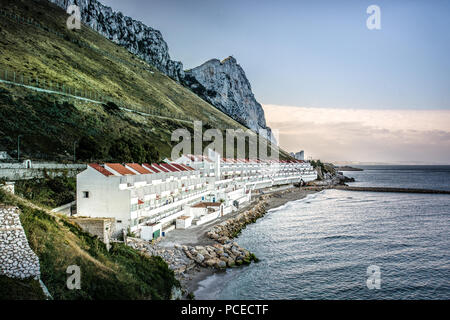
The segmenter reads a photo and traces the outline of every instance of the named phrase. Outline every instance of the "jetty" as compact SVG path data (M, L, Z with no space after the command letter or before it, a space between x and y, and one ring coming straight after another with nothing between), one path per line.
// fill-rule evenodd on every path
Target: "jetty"
M450 194L450 190L444 190L426 189L406 188L384 187L363 187L349 186L345 186L337 185L339 186L335 186L332 188L339 190L353 191L374 192L381 192L404 193L410 193L431 194Z

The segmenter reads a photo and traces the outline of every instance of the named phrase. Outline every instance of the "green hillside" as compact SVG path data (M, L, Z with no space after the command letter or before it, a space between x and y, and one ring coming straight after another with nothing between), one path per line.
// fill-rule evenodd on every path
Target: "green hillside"
M43 209L17 197L7 194L0 190L0 204L4 204L18 206L22 212L20 218L31 248L39 257L41 268L41 278L55 300L92 299L123 299L127 300L146 299L170 299L172 286L179 286L174 274L160 257L147 257L131 248L120 243L113 243L109 253L101 241L84 232L65 217L61 216L53 216ZM11 299L42 299L38 285L32 281L17 281L0 276L0 284L4 285L10 291L0 290L0 298ZM66 269L71 265L76 265L80 267L81 275L81 290L69 290L66 285L67 277Z
M104 105L93 102L88 102L63 95L39 92L15 85L0 83L0 150L6 150L13 156L17 147L17 137L21 134L21 149L24 156L36 159L69 160L73 158L74 143L77 149L78 159L106 161L111 160L126 161L155 160L169 156L172 145L170 133L181 126L192 130L192 124L175 119L201 120L205 124L204 128L245 128L188 90L127 51L85 26L81 30L71 31L66 28L67 13L45 0L32 1L22 0L2 0L0 26L0 78L50 90L61 91L95 100L113 100L115 104ZM116 105L166 117L146 116L118 109Z

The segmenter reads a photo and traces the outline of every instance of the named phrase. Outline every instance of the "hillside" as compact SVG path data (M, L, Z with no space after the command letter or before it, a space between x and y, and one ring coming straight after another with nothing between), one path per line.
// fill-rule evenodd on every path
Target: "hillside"
M172 144L170 137L173 130L183 127L192 130L192 119L204 122L204 129L211 128L245 128L190 91L125 49L103 37L88 27L82 26L81 30L70 31L66 27L67 14L61 9L45 0L29 1L2 0L0 17L0 78L47 90L63 92L64 94L45 93L0 82L0 116L3 120L0 125L0 150L6 150L13 156L17 147L17 137L21 135L21 154L31 158L71 161L75 142L78 159L104 161L111 160L124 161L157 160L170 155ZM147 116L118 109L115 105L106 106L98 102L114 101L118 106L151 114ZM72 96L84 97L90 101L76 99Z
M39 258L41 267L41 278L55 300L89 299L123 299L127 300L144 299L169 299L173 286L179 286L174 274L160 257L146 257L131 248L119 243L113 243L109 253L101 241L84 232L65 217L61 216L52 216L42 209L20 198L7 194L0 190L0 204L19 206L22 212L20 218L30 246ZM18 299L42 299L35 282L19 281L11 280L5 277L0 277L0 283L14 288L14 297ZM71 265L76 265L80 267L81 273L81 290L69 290L66 285L67 277L66 268ZM1 296L7 296L6 292L0 291ZM22 288L29 288L28 293Z

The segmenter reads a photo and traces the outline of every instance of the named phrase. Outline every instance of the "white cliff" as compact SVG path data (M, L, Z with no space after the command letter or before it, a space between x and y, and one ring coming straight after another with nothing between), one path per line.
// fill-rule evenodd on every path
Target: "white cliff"
M260 132L261 129L266 129L270 138L271 134L270 128L267 127L263 108L256 100L252 91L251 86L242 68L233 57L229 57L221 61L214 59L210 60L199 66L190 70L185 71L184 84L201 97L232 118L256 132Z

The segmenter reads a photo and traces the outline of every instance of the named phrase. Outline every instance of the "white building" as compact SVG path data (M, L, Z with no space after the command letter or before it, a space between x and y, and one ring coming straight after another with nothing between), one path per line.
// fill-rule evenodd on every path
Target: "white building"
M226 159L217 154L211 154L210 157L189 155L185 155L174 161L167 159L162 164L89 164L86 170L77 175L77 216L111 218L116 218L116 236L124 230L128 230L147 240L157 238L176 227L184 228L205 223L236 210L250 201L253 191L277 186L316 180L317 174L307 161L289 161L234 159Z
M302 150L296 153L291 152L290 154L294 159L303 161L305 157L304 155L304 151Z
M167 164L128 164L124 165L118 164L106 164L102 166L97 164L89 164L86 170L77 175L77 215L91 217L112 217L116 219L116 229L119 233L123 229L139 234L142 226L147 225L158 225L152 233L162 234L165 226L170 225L172 221L183 214L185 205L200 201L207 196L209 187L206 178L200 176L200 172L189 167L176 164L171 165Z

